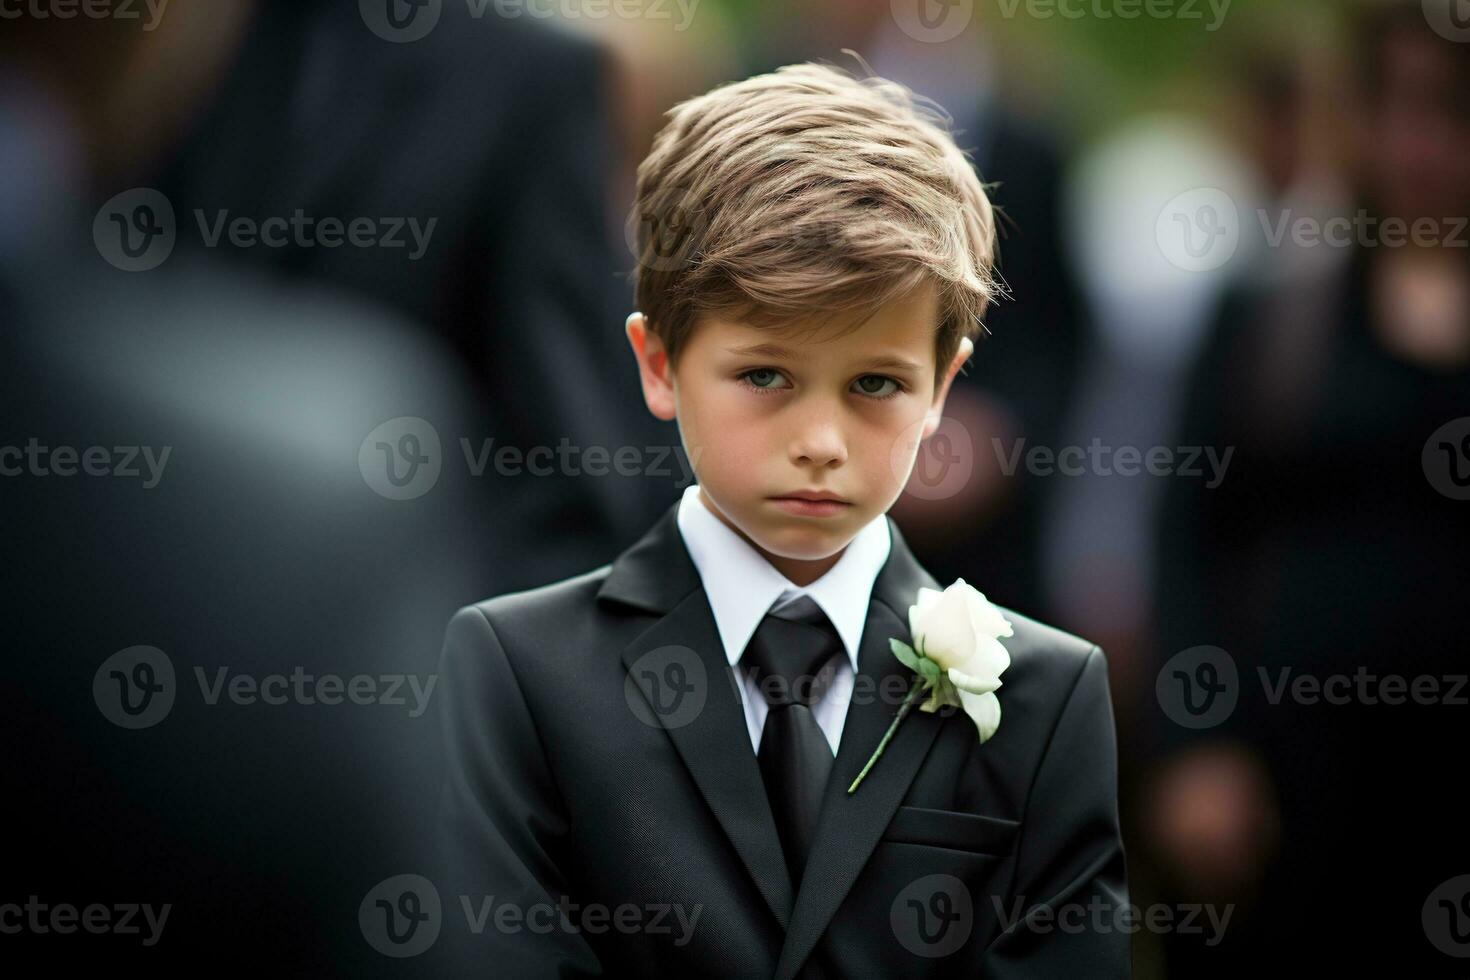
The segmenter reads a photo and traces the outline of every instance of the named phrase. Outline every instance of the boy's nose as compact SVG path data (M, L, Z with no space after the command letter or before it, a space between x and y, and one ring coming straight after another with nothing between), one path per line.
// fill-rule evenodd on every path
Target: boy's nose
M846 445L840 427L831 419L810 422L802 427L797 436L793 439L791 452L794 462L800 465L835 465L844 462L847 457Z

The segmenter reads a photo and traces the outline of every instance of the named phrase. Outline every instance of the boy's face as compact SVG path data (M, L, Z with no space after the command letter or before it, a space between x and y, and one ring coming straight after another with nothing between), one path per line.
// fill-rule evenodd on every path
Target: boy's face
M889 509L907 482L920 442L937 428L950 381L973 347L966 339L936 391L934 331L939 318L936 291L928 283L878 309L864 324L839 337L837 333L863 317L860 312L841 315L814 330L814 320L774 332L715 315L700 319L671 370L660 339L648 332L641 314L630 316L626 331L639 361L645 398L651 413L664 420L675 418L708 508L759 550L792 581L803 585L825 573L862 526ZM833 494L838 502L814 505L790 498L803 492Z

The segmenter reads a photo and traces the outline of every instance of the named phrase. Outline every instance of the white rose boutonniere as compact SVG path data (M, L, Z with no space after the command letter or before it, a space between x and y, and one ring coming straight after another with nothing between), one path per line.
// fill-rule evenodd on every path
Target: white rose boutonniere
M1010 666L1010 655L999 639L1013 635L1012 626L985 596L960 578L942 592L921 587L915 605L909 607L909 622L914 648L894 637L889 640L894 655L916 675L907 697L875 751L847 791L852 794L885 749L898 726L923 695L929 695L919 709L931 713L946 705L961 707L976 726L981 743L989 739L999 726L1002 711L995 692L1001 685L1000 675Z

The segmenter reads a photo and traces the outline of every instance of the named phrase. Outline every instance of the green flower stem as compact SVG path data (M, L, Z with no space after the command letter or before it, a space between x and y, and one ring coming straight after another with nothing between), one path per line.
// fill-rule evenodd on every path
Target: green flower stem
M852 794L884 751L899 725L928 686L922 677L916 675L905 700L901 705L895 718L884 735L873 754L849 787L847 793Z

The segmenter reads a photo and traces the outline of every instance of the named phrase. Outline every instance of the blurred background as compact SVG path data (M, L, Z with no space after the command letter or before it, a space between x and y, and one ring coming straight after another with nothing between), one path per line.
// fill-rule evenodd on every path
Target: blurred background
M1470 3L1460 0L424 0L0 1L0 497L3 501L7 856L0 864L0 946L10 958L326 976L434 975L432 955L407 959L375 922L374 890L397 875L430 873L424 851L438 780L433 675L445 622L462 604L594 569L636 539L693 478L674 429L647 416L622 334L640 222L676 237L688 216L633 213L634 172L670 105L722 82L810 59L895 78L942 107L1004 214L1000 269L1010 286L893 516L937 579L966 578L995 601L1089 637L1109 654L1139 978L1238 976L1243 968L1404 969L1410 976L1464 976L1470 951L1470 854L1464 829L1470 457Z

